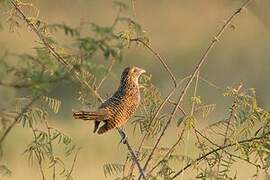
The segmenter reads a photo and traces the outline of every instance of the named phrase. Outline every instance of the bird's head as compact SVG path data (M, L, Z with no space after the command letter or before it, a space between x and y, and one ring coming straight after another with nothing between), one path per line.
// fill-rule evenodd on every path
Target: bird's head
M136 83L138 83L138 80L141 75L146 72L144 69L136 67L129 67L125 68L122 74L121 80L122 82L126 80L131 80Z

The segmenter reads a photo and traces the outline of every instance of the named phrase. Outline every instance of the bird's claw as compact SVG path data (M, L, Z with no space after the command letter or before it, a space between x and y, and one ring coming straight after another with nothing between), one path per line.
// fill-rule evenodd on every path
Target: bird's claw
M128 139L126 135L124 134L125 135L121 137L120 144L123 143L121 144L126 144L127 140Z
M127 136L124 131L119 128L118 127L118 131L121 137L120 144L123 143L121 144L126 144L128 138L127 137Z

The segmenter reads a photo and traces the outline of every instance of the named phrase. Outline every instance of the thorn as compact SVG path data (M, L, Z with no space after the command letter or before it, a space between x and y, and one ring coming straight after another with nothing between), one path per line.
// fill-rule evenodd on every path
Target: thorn
M218 37L215 36L213 39L214 42L217 42L219 40Z

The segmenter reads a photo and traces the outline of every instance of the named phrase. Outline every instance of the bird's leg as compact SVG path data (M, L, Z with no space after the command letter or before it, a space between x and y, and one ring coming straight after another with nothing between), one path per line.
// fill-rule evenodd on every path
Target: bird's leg
M121 128L117 127L117 129L121 137L120 143L126 144L127 140L127 136L123 130Z

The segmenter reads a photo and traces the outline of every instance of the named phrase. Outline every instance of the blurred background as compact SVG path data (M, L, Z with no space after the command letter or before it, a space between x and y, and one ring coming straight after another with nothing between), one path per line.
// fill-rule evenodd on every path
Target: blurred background
M143 27L150 39L152 47L158 51L178 78L182 79L193 71L194 65L198 61L218 30L223 24L225 19L243 2L239 0L191 0L187 1L181 0L150 0L146 1L140 0L134 0L135 11L129 12ZM206 63L201 70L201 75L219 87L223 89L241 82L247 87L255 88L259 105L266 109L270 109L270 55L269 51L270 43L270 0L256 0L233 21L233 25L224 35L210 54ZM103 164L107 162L121 162L125 160L123 155L126 151L125 146L119 144L119 138L117 133L113 131L103 136L92 135L92 124L73 120L71 114L73 108L77 109L82 107L77 98L78 88L73 84L66 82L57 85L56 89L53 93L54 97L61 99L62 105L59 114L52 116L52 124L71 136L78 145L83 147L78 157L73 178L82 180L91 179L105 179L102 168ZM112 1L104 0L47 0L39 1L32 1L40 10L40 18L50 23L64 23L72 27L77 27L82 19L88 21L94 22L100 25L110 25L117 13ZM5 142L4 147L5 156L3 160L13 172L10 179L19 180L40 179L39 173L35 166L31 167L27 162L22 154L25 147L29 142L29 132L18 125L14 131L8 136L10 140ZM170 79L157 60L144 47L133 45L124 52L124 60L117 63L113 69L116 78L120 76L121 70L128 65L143 67L152 76L152 81L164 97L172 86ZM34 49L36 37L24 28L14 33L10 32L8 26L5 22L4 8L1 8L0 22L4 25L0 33L0 54L6 50L18 53L34 53ZM204 102L217 104L217 109L211 116L211 121L216 121L226 116L226 112L231 102L223 96L221 92L201 82L198 88L198 93ZM18 92L11 88L0 86L0 104L3 105L15 97ZM117 87L117 80L112 84L108 79L102 88L101 93L104 97L111 94ZM128 131L131 143L135 145L139 141L130 130L131 124L124 126ZM175 141L174 131L172 131L169 140L161 143L171 145ZM70 41L63 36L59 35L58 40L64 43ZM244 178L249 177L247 173L239 171L238 176ZM96 61L108 63L98 57ZM206 122L198 122L202 124Z

